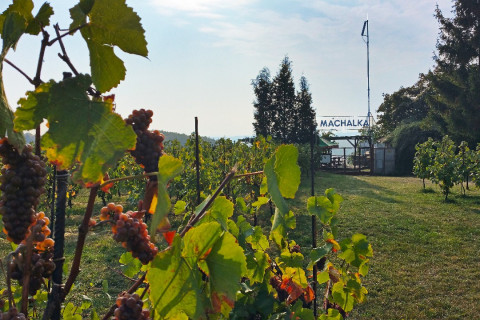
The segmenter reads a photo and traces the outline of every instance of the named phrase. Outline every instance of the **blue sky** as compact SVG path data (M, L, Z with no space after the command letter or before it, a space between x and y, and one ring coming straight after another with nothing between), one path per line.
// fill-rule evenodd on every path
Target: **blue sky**
M254 97L251 82L263 67L268 67L274 76L284 55L288 55L291 61L296 86L302 74L309 80L316 115L357 116L367 113L366 46L360 35L364 20L369 16L370 36L370 65L371 107L373 114L383 100L382 93L393 93L402 86L409 86L415 83L420 73L428 71L433 65L432 58L438 33L438 25L433 16L436 3L448 16L452 5L451 0L332 0L328 1L300 0L127 0L127 4L141 15L148 43L149 59L117 52L127 67L127 79L111 92L116 94L117 111L125 117L135 108L149 108L155 112L153 125L155 129L188 133L194 131L194 117L199 116L200 134L215 137L253 135L253 103ZM25 36L8 58L33 76L41 40ZM6 93L13 108L25 91L32 89L31 85L10 67L5 65L4 72ZM79 34L66 40L67 51L78 70L87 74L89 66L86 46ZM69 70L57 56L59 47L48 47L42 79L61 79L61 73ZM68 9L78 2L67 0L50 0L56 15L51 19L67 29L69 22ZM0 10L4 10L10 1L1 0ZM44 2L34 0L37 9Z

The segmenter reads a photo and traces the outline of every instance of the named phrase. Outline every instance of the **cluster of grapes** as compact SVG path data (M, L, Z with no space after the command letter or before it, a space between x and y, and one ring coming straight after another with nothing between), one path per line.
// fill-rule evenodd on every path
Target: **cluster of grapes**
M50 249L50 251L38 252L33 252L32 254L30 267L29 294L33 296L41 287L44 282L43 278L49 278L52 274L55 269L55 264L53 261L53 254ZM13 256L12 261L9 266L10 270L11 278L18 281L19 285L23 286L24 262L22 250L20 250L17 254Z
M17 309L15 308L11 308L13 309L10 309L6 312L0 313L0 320L26 320L26 318L24 314L23 313L19 313Z
M117 298L116 303L117 307L114 312L115 320L146 320L150 319L148 310L142 310L143 302L137 294L131 294L126 293L122 296Z
M158 248L150 241L150 237L148 233L147 226L142 219L144 213L139 211L135 212L129 211L123 214L123 206L110 203L107 206L102 208L100 212L100 220L104 221L109 220L113 220L112 230L114 234L113 238L118 242L121 242L126 249L131 252L133 257L138 258L144 265L149 263L155 257L158 252Z
M0 154L4 165L1 170L0 183L0 189L2 192L0 199L0 211L6 232L9 240L17 244L21 243L25 239L28 228L35 220L35 211L34 207L39 204L39 196L45 192L44 186L46 181L46 165L41 158L31 153L33 149L29 144L25 147L20 155L13 146L9 144L7 138L0 139Z
M28 230L27 236L32 234L33 244L37 246L35 248L39 251L46 251L51 249L54 244L54 240L47 237L52 233L48 226L50 222L49 218L45 216L44 212L40 212L35 215L35 220L30 226ZM27 241L25 240L22 242L24 243Z
M158 171L158 160L163 154L163 147L164 135L157 130L152 131L148 130L149 126L152 121L153 112L150 110L141 109L139 110L134 110L125 121L127 124L132 126L137 136L136 149L130 152L135 159L136 163L142 166L147 173Z

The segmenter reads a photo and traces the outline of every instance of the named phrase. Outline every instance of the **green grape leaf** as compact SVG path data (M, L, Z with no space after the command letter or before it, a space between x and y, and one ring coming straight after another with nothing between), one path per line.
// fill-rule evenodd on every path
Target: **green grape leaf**
M0 61L0 125L0 138L8 136L9 143L13 145L20 153L25 144L25 140L24 136L22 132L18 132L14 130L14 124L13 122L14 118L14 114L8 103L6 95L4 90L3 83L3 76L2 72L3 66L3 57Z
M233 216L234 207L233 203L223 196L220 196L215 199L210 209L206 214L199 222L198 224L213 221L217 221L222 227L224 231L228 230L227 222L229 217Z
M301 268L303 267L304 257L301 253L295 252L291 253L288 249L283 249L279 257L277 259L277 263L280 267L284 268L288 267L297 268Z
M324 314L320 315L319 320L342 320L344 319L340 312L338 310L331 308L329 309L328 310L328 314Z
M291 145L281 145L277 150L275 154L275 161L274 170L276 174L279 189L283 197L288 198L295 198L296 190L297 192L300 182L300 174L301 176L300 168L297 163L298 155L298 150L295 146Z
M266 236L264 235L262 230L260 226L255 226L253 230L254 230L252 235L248 236L246 239L247 242L251 244L252 248L253 249L257 251L262 251L262 252L268 249L269 247L269 242Z
M72 23L70 25L70 29L72 30L86 23L87 13L85 13L82 9L80 3L73 7L69 10L71 19L72 19Z
M264 205L268 203L268 198L266 197L258 197L256 201L252 203L252 207L255 207L257 211Z
M70 28L77 27L86 22L86 18L89 18L88 25L81 29L81 33L87 44L90 51L90 64L92 72L93 83L98 90L102 92L106 92L115 87L125 78L126 70L122 60L116 56L113 49L115 46L128 53L135 54L146 57L148 55L147 44L139 16L131 8L127 6L124 0L104 0L100 1L95 1L92 6L90 1L83 1L69 11L73 21Z
M307 201L307 208L308 212L312 215L316 215L320 219L321 223L325 225L329 225L340 207L340 203L344 200L341 196L335 193L334 189L328 189L324 192L326 196L322 196L310 197Z
M10 13L16 13L24 18L24 24L22 28L22 34L25 30L27 22L33 19L32 12L34 5L32 0L15 0L0 16L0 33L5 41L4 36L9 36L7 30L4 31L5 20Z
M53 9L50 5L49 3L45 2L40 8L38 12L34 18L30 21L29 22L25 32L33 35L37 35L41 32L42 28L50 25L50 18L54 13Z
M329 271L327 270L325 271L319 272L317 276L317 282L320 284L325 283L330 280Z
M217 241L208 255L206 260L210 273L211 295L213 300L217 298L221 305L227 304L232 309L235 299L237 290L240 288L240 281L242 276L246 275L247 268L246 263L246 258L243 250L237 242L234 236L227 232L225 232L221 238Z
M179 215L185 212L187 204L185 201L180 200L176 202L174 206L174 213L175 215Z
M74 306L73 303L69 302L64 308L62 313L63 319L68 320L82 320L82 318L81 314L77 314L75 311L77 310L77 307Z
M295 268L290 267L286 267L283 273L283 277L291 279L294 283L302 287L302 288L306 288L308 286L308 282L306 277L305 272L301 267Z
M239 231L233 230L239 244L243 247L245 247L246 241L247 238L253 234L254 230L250 223L246 220L244 216L240 215L239 217L238 215L236 226L238 230Z
M90 64L92 72L92 80L96 88L101 92L106 92L115 87L123 80L125 79L126 71L123 61L116 56L112 47L100 44L90 40L86 40L90 53Z
M126 252L121 255L121 256L119 260L119 263L124 265L123 272L126 276L131 277L133 277L140 272L140 270L142 267L142 263L137 259L132 256L131 252Z
M327 243L323 246L318 248L311 249L313 250L310 253L310 259L311 261L308 269L312 270L311 269L313 266L314 263L315 265L318 261L329 253L330 253L333 247L333 244L329 243Z
M249 210L248 209L245 200L241 197L237 197L236 200L236 205L239 210L245 213Z
M269 256L263 252L258 251L251 254L246 255L247 269L247 276L250 280L252 284L257 282L258 283L262 283L264 279L265 271L269 266Z
M346 313L350 312L353 308L354 304L354 298L350 295L348 289L344 288L345 283L341 280L337 282L332 286L332 294L333 302L337 303Z
M303 308L303 302L299 299L294 305L292 308L292 318L294 319L311 320L315 320L315 318L312 310L305 308Z
M16 12L9 12L4 18L2 34L3 44L2 52L5 53L11 48L15 48L18 41L25 31L26 25L26 21L23 16Z
M365 235L361 234L354 234L351 239L347 239L343 240L340 244L342 252L337 256L342 259L343 259L348 263L358 268L359 268L365 263L369 261L368 257L373 257L373 250L367 239ZM362 270L364 273L365 269Z
M172 156L168 155L164 155L159 158L158 167L158 173L157 178L158 182L157 197L157 204L155 210L149 230L150 235L154 235L159 224L169 212L171 207L171 203L169 195L167 191L167 186L168 182L183 171L183 165L181 160L177 159Z
M169 249L159 253L151 263L151 266L147 273L147 280L150 285L150 293L149 297L152 309L155 310L156 317L161 319L173 317L177 314L186 313L190 318L199 319L204 313L206 304L204 298L203 289L201 285L201 275L196 266L189 265L182 255L182 239L177 235Z
M144 34L145 32L140 22L140 17L131 8L126 5L125 0L104 0L100 1L95 1L93 6L88 14L90 21L88 28L90 28L92 40L100 44L118 47L125 52L140 55L145 57L148 55L147 44Z
M198 261L207 259L212 250L213 247L222 235L222 229L219 223L215 222L209 222L192 228L184 235L184 247L181 255L188 261L189 265L195 265ZM208 275L209 275L208 270L202 270Z
M131 126L127 126L118 114L113 113L111 103L90 99L86 92L92 82L88 75L80 75L57 83L52 81L39 87L35 91L27 93L27 97L19 100L20 105L15 114L15 130L28 130L33 129L41 122L42 118L46 118L49 124L49 130L42 138L42 145L46 152L47 158L61 169L70 168L74 165L78 165L73 177L75 183L88 185L101 182L107 169L115 164L124 155L125 151L134 148L136 141L136 136Z

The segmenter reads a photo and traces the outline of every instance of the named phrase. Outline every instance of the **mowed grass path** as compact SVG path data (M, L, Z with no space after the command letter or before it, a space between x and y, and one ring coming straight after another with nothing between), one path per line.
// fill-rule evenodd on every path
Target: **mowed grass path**
M430 192L422 192L422 181L416 178L335 175L319 172L316 179L316 195L322 194L326 188L332 187L345 198L339 214L339 240L357 233L364 233L373 245L374 256L371 260L369 273L364 283L369 292L366 303L358 307L351 313L350 318L357 319L480 319L480 191L472 186L466 197L460 196L460 187L454 187L450 202L444 202L443 197L438 187L429 184ZM310 216L297 218L297 235L291 235L305 246L310 246ZM291 203L300 211L305 211L306 200L310 194L310 182L305 178L296 199Z

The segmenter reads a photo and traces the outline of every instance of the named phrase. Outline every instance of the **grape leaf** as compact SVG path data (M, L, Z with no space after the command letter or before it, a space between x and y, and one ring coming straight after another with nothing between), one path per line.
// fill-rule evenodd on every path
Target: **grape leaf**
M125 52L146 57L148 55L147 44L144 33L145 32L140 22L140 18L131 8L127 6L124 0L105 0L89 1L84 0L70 10L70 14L73 21L70 27L73 28L78 27L86 23L88 18L88 24L81 29L81 33L86 42L90 52L90 63L93 82L96 88L101 92L106 92L115 87L125 78L126 71L122 60L117 57L114 52L114 47L118 47Z
M240 281L242 276L246 275L247 268L246 265L246 258L243 250L238 244L234 236L227 232L225 232L221 238L216 242L206 259L210 274L210 282L212 293L212 297L215 293L219 298L223 305L226 304L232 308L235 300L237 290L240 288Z
M349 312L353 309L354 303L354 299L350 294L348 290L344 287L344 281L340 280L334 284L332 288L332 294L333 302L334 302L340 306L344 311L348 313Z
M42 145L46 152L47 158L61 169L66 169L78 164L74 177L75 183L88 184L93 184L101 182L106 170L117 163L126 150L135 148L136 136L131 126L126 126L122 118L117 114L113 113L111 102L105 101L91 100L86 92L92 83L89 75L80 75L57 83L51 81L38 87L35 91L27 93L27 98L22 98L19 102L20 106L15 113L15 130L27 130L34 129L43 119L47 119L49 124L49 130L42 138Z
M151 263L151 266L147 274L147 280L150 285L150 294L149 296L152 308L156 314L155 318L162 319L172 317L178 314L184 313L191 318L198 319L204 314L205 306L204 296L201 285L201 275L196 266L189 265L182 255L182 239L177 235L174 240L172 246L168 249L158 254Z
M295 194L298 189L300 182L300 168L297 163L298 155L298 151L296 147L292 145L281 145L277 150L275 154L275 164L274 169L277 179L278 187L283 197L288 198L295 198Z
M26 29L25 32L33 35L37 35L41 32L41 28L50 25L50 18L54 13L53 9L50 5L49 3L45 2L40 8L38 12L35 17L30 20Z
M233 203L223 196L220 196L215 199L210 209L207 213L199 222L198 224L211 221L217 221L222 226L223 230L228 230L227 222L228 218L233 215L234 207Z
M184 247L182 252L182 256L188 261L189 265L193 265L200 260L205 260L211 252L214 245L218 240L222 234L222 229L220 225L216 222L209 222L192 228L185 234L184 239ZM208 270L202 270L208 275L209 275Z
M258 251L246 256L247 260L247 275L250 280L252 284L256 282L260 283L263 282L265 271L269 266L269 261L268 263L269 258L268 254Z
M169 195L167 191L167 185L169 181L179 174L180 174L183 169L182 161L173 157L169 155L164 155L160 157L158 164L158 173L157 178L158 182L157 197L157 203L150 227L149 231L150 235L154 235L157 227L160 222L164 219L168 213L171 207L171 203Z
M123 61L116 56L112 47L100 44L99 43L86 39L87 45L90 52L90 64L92 72L92 80L96 88L101 92L106 92L115 87L123 80L125 79L126 71Z
M2 71L3 67L3 59L4 58L0 57L0 119L0 138L8 136L9 143L13 145L20 153L25 143L25 139L22 132L18 132L14 131L14 126L13 122L14 118L14 114L8 103L6 95L4 90L3 83L3 75Z

